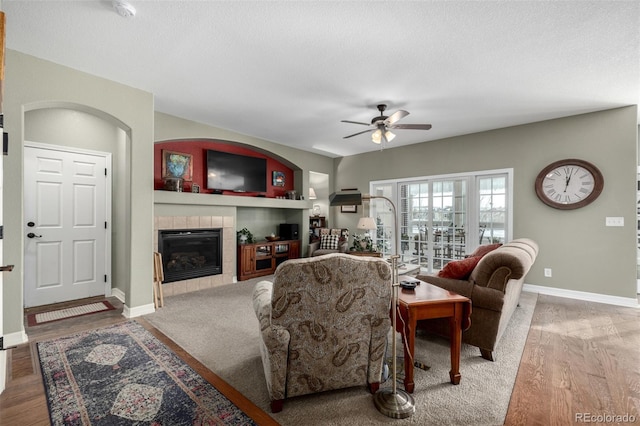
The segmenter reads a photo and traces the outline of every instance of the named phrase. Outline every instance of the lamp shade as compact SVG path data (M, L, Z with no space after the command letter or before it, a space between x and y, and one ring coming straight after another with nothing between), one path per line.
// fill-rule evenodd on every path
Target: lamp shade
M358 229L367 230L372 230L376 229L377 226L374 219L371 217L361 217L358 222L357 227Z
M375 144L380 144L382 140L382 133L380 129L378 129L372 133L372 142L377 143Z
M330 194L329 198L329 202L330 206L355 205L361 205L363 197L361 193L357 191L341 191Z
M309 199L312 200L317 199L317 196L315 191L314 188L310 187L309 190Z

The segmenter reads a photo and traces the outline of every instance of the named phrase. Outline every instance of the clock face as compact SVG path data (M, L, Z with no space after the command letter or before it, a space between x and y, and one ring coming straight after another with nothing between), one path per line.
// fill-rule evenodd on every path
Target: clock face
M535 187L537 195L545 204L558 209L574 209L585 206L595 200L601 192L603 187L603 178L601 172L593 165L583 160L569 159L552 163L540 172L536 180Z

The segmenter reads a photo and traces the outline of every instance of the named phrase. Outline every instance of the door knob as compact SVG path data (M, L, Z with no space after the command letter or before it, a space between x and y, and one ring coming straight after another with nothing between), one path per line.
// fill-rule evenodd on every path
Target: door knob
M6 265L4 266L0 266L0 272L4 272L5 271L9 272L13 270L14 266L15 265Z
M34 227L35 225L35 223L31 221L27 223L27 226L30 227Z
M32 233L28 233L27 236L29 238L41 238L42 236L43 235L39 235Z

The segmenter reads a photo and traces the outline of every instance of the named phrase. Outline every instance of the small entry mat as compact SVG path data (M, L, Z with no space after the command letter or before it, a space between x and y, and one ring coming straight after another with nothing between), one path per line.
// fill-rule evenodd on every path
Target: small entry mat
M31 326L41 325L41 324L60 320L105 311L112 310L116 308L107 301L102 301L79 306L46 312L28 314L27 319L28 325Z

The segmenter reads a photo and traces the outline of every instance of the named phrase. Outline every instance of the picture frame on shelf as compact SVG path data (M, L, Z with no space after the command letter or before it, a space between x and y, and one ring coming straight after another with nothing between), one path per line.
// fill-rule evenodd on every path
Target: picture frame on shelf
M284 172L278 171L273 171L272 174L272 185L276 187L284 187L285 185L285 176Z
M193 156L190 154L166 150L162 150L162 179L182 179L185 181L192 181L193 175Z

